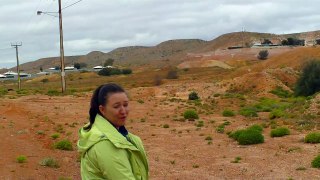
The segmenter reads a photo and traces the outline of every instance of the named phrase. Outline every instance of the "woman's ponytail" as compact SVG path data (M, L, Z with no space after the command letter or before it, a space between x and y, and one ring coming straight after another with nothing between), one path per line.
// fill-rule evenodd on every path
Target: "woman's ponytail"
M89 122L90 122L88 126L84 127L84 130L90 130L95 120L96 115L100 113L99 110L99 93L100 89L104 86L102 85L100 86L95 90L91 99L90 107L89 112Z

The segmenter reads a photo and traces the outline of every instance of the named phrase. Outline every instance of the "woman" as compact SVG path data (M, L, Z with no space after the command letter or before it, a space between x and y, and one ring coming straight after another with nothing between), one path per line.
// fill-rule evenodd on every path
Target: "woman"
M79 130L79 135L78 148L81 154L81 175L83 180L98 179L127 180L148 180L148 163L142 142L140 138L128 132L124 126L126 122L129 111L129 101L126 93L121 87L115 84L106 84L97 88L94 93L91 100L91 105L89 113L90 117L90 122Z

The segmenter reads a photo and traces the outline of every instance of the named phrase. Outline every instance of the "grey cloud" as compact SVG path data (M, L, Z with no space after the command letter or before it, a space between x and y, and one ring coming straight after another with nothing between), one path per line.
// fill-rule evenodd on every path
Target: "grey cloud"
M199 1L191 0L84 0L74 6L63 10L63 18L65 49L65 55L73 55L84 54L94 50L109 51L118 47L134 45L152 46L169 39L196 38L210 40L224 33L239 31L243 28L249 31L276 33L287 33L316 30L320 28L320 16L318 12L318 1L314 0L299 1L295 0L271 0L267 1L247 0L203 0ZM24 62L44 57L59 55L59 41L58 18L43 15L39 16L35 15L37 10L50 11L57 11L57 0L11 0L0 7L0 49L10 47L11 42L22 41L21 53L21 61ZM15 58L13 49L0 50L0 67L6 67L14 65ZM62 0L64 7L77 0Z

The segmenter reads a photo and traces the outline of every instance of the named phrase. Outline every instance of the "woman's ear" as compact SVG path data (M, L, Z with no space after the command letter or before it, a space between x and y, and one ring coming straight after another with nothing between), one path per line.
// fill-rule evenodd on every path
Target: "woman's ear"
M105 107L101 105L99 105L99 110L102 115L105 116Z

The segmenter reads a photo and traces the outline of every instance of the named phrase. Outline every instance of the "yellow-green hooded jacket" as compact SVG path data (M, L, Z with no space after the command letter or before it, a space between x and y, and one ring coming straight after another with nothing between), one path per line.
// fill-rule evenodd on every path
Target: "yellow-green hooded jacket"
M123 135L108 121L101 116L97 115L91 129L88 131L81 128L79 131L78 149L81 154L81 176L83 180L96 180L100 179L115 180L148 180L148 163L142 142L140 138L130 133Z

